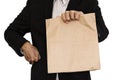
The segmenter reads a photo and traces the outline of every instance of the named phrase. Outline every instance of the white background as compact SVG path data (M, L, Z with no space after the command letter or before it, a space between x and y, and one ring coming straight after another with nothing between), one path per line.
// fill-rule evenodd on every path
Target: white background
M108 28L110 32L109 37L103 42L99 44L100 50L101 66L101 70L91 72L92 80L120 80L120 59L120 46L119 48L120 42L120 35L119 37L120 31L119 29L120 25L120 4L119 0L99 0L99 6L101 7L102 11L103 17ZM5 30L8 26L21 11L25 5L26 4L26 0L0 0L0 80L30 80L30 71L31 65L26 61L25 61L24 57L20 57L16 55L16 54L7 44L4 39L4 32ZM30 40L30 34L28 34L27 33L26 38Z

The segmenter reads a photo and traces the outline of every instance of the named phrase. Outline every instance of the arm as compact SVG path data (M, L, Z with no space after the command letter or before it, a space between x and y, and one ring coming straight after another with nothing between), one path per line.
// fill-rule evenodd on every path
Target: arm
M109 33L109 32L104 22L101 12L100 7L98 5L98 1L96 0L88 0L90 1L87 0L85 1L89 3L86 3L85 7L86 5L87 7L85 11L88 13L91 12L95 12L96 19L96 23L98 35L98 41L100 42L106 39ZM71 11L66 11L66 12L62 14L62 18L64 22L68 22L72 20L78 20L80 16L80 13L78 11L70 10Z
M29 17L30 19L29 8L30 4L29 0L28 0L27 4L22 11L15 19L8 27L5 31L4 35L5 39L8 43L15 51L19 56L23 56L23 54L21 54L20 49L25 42L27 42L27 41L23 36L28 32L30 32L30 21Z
M98 34L98 38L99 42L100 42L106 39L109 33L109 32L104 22L101 12L100 7L99 8L97 0L95 0L95 3L93 7L94 11L96 15L96 22Z

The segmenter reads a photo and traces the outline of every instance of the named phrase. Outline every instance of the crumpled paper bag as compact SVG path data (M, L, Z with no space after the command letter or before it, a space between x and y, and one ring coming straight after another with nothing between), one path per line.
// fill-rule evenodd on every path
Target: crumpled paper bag
M47 19L46 22L46 28L47 46L47 63L48 73L55 73L72 72L89 71L100 69L100 62L99 53L98 42L98 38L96 26L95 14L93 13L85 14L81 13L80 19L77 21L72 21L68 23L64 23L61 18L60 16L52 19Z

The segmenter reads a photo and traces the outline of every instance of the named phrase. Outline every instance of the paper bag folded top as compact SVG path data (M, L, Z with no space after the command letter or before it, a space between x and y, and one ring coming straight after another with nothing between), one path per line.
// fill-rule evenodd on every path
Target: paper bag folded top
M68 23L64 23L61 18L62 17L59 17L51 19L47 19L46 22L46 28L47 46L47 63L48 73L53 73L70 72L87 71L95 70L100 69L100 60L99 55L98 42L98 38L96 26L95 14L93 13L85 14L81 13L81 15L79 21L72 21Z

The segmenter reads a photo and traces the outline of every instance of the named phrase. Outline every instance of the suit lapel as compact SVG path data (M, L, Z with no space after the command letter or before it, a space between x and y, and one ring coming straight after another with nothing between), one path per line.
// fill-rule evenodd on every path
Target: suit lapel
M46 15L45 13L46 17L47 18L52 18L52 14L53 6L53 1L55 0L46 0L45 11Z
M70 0L70 1L66 10L80 10L80 6L82 2L82 0Z
M45 14L46 18L45 16L46 20L48 18L52 18L53 5L53 1L55 0L44 0L46 1L45 4L46 2L45 9ZM83 0L70 0L70 1L66 10L80 10L80 5L82 1Z

